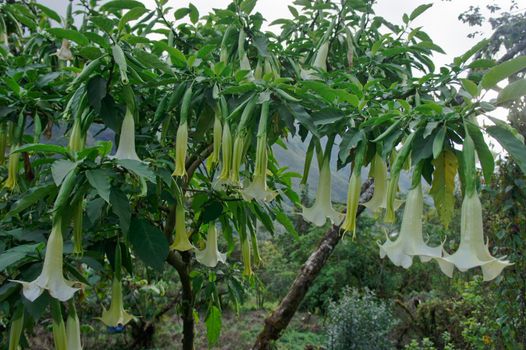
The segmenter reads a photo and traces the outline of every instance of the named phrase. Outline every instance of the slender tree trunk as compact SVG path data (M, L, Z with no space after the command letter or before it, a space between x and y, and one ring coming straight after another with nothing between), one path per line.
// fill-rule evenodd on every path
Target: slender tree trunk
M326 233L319 244L317 248L309 257L302 267L295 280L289 289L287 294L282 300L276 309L264 320L264 327L258 336L252 350L270 350L272 343L280 337L281 333L288 325L309 289L342 237L342 233L339 226L332 226ZM362 187L361 196L361 202L365 202L371 198L374 187L371 181L367 181ZM365 208L360 205L357 215L361 214Z

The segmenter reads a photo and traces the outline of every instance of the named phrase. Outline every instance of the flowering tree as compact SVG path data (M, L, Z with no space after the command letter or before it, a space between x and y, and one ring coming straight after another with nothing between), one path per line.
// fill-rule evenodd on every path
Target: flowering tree
M287 325L308 288L345 231L356 235L356 217L366 206L374 212L385 212L384 221L394 222L400 173L403 168L413 171L399 236L380 245L380 255L407 269L418 255L423 262L435 260L444 274L481 267L485 281L495 279L510 262L493 256L483 235L476 155L486 182L490 181L495 164L482 132L495 136L525 172L526 146L511 126L498 120L483 131L476 122L476 117L526 93L524 78L501 88L497 84L526 68L525 56L501 63L472 57L489 43L484 40L435 74L432 53L443 51L420 29L410 24L431 5L423 5L403 17L403 25L395 25L374 14L371 2L360 0L335 2L298 0L290 10L293 18L274 21L281 29L280 34L262 31L263 17L253 11L256 0L238 0L201 18L195 5L173 10L160 0L153 11L135 0L115 0L103 3L81 0L77 15L83 21L75 27L70 1L66 20L38 2L8 3L0 6L0 71L0 140L3 183L1 228L4 251L0 256L0 268L3 273L0 301L10 313L10 349L16 349L28 319L27 304L51 311L56 349L81 349L78 311L83 309L81 294L90 294L93 274L111 282L111 304L101 308L101 322L116 333L139 316L126 312L122 279L140 261L150 269L161 270L166 263L176 269L182 286L179 311L183 320L183 349L193 349L196 309L203 311L211 345L218 341L223 303L218 292L219 284L226 284L229 298L238 303L240 279L255 284L252 264L260 261L256 231L258 223L273 233L278 222L294 235L295 230L285 210L287 204L301 205L293 185L296 176L305 184L314 157L321 172L314 204L301 210L302 218L316 226L332 225L257 339L254 349L266 349ZM444 226L452 219L457 171L463 194L460 245L456 253L426 245L422 231L423 180L431 184L431 193ZM284 147L291 136L307 144L304 175L289 172L273 156L273 147ZM333 209L331 197L331 160L351 170L345 214ZM361 170L370 164L373 182L361 183ZM489 102L483 96L493 88L499 91L497 99ZM226 242L225 254L218 249L218 240ZM197 306L197 294L207 303ZM235 258L239 250L242 269Z

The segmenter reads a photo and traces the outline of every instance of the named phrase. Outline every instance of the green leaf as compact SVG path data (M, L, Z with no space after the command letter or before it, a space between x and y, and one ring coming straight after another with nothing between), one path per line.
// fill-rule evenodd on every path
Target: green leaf
M207 330L207 336L209 347L214 346L218 342L221 330L222 324L221 317L221 313L220 309L213 305L210 308L205 322Z
M68 150L65 147L57 145L51 144L27 144L22 146L21 146L14 150L13 153L28 152L35 152L52 153L61 154L65 156L69 155L68 154Z
M415 19L423 13L428 9L434 5L432 4L425 4L418 6L415 10L414 9L409 17L409 18L411 21Z
M486 183L490 184L494 169L495 165L493 156L488 146L485 141L482 133L478 127L472 123L465 123L469 134L473 140L478 157L481 164L483 173Z
M133 51L134 57L147 67L154 68L172 75L172 70L166 63L162 61L155 55L147 52L141 49L134 49Z
M156 177L154 172L150 169L146 163L139 161L128 159L117 160L117 163L136 175L142 177L151 182L154 183L156 182Z
M111 181L113 174L112 170L106 169L97 169L91 170L86 171L86 177L91 186L96 190L100 197L104 199L108 203L110 203Z
M223 211L223 207L221 203L215 200L213 200L204 205L203 210L203 222L206 223L213 221L219 217L222 213Z
M47 32L56 37L60 39L67 39L75 42L80 45L85 46L89 44L89 42L88 38L81 33L75 30L59 28L48 28Z
M141 7L137 7L133 8L123 15L119 22L118 27L118 31L122 31L127 23L131 21L135 20L139 18L149 10L147 9L142 6Z
M283 211L279 211L276 215L276 218L281 225L285 228L288 233L292 234L294 238L298 240L299 239L299 235L295 228L294 224L293 223L290 219Z
M6 251L0 255L0 272L3 272L7 268L19 262L28 256L34 254L37 247L43 243L38 243L36 244L24 245L20 245Z
M133 0L115 0L107 2L100 7L100 11L110 11L126 9L132 9L138 7L144 7L144 4L142 2Z
M144 219L140 218L133 218L130 227L128 236L136 255L147 265L157 270L162 270L166 258L169 252L169 245L167 240L163 233L155 226L154 226Z
M470 49L461 56L454 59L454 62L457 66L466 62L475 54L486 47L489 44L490 40L486 39L484 39L476 44Z
M442 151L445 138L447 129L446 125L444 125L437 133L434 140L433 145L433 151L432 149L434 159L438 158Z
M520 56L513 59L502 63L492 68L482 77L481 84L482 88L488 89L493 88L496 84L514 74L526 68L526 56Z
M128 233L130 226L131 214L131 210L129 201L126 195L119 189L115 187L111 189L110 198L111 208L113 213L118 216L121 230L124 234Z
M107 91L107 81L99 75L91 77L87 84L87 96L89 104L93 107L95 111L99 112L101 108L101 102L106 95Z
M196 24L199 19L199 12L197 8L191 3L189 5L189 13L190 21L194 24Z
M187 8L179 8L174 12L174 16L176 20L182 19L184 17L190 13L190 10Z
M461 83L463 87L472 97L476 97L479 95L478 86L472 81L468 79L461 79Z
M526 79L521 79L511 83L504 88L499 94L497 98L497 104L501 104L510 101L518 100L521 97L526 95Z
M60 186L67 174L77 166L77 163L66 159L59 159L54 162L51 168L51 170L52 176L54 181L57 186Z
M35 3L31 4L41 10L46 16L52 19L58 23L61 23L61 18L58 13L48 7L45 6L41 4L35 2Z
M257 0L245 0L241 3L240 7L242 11L246 14L250 14L253 10L257 2Z
M515 136L511 131L499 125L494 126L486 127L486 131L500 143L503 148L507 151L517 164L520 168L523 173L526 174L526 146L518 139Z
M453 216L455 199L454 195L455 183L455 178L458 168L458 162L454 153L446 148L437 159L433 160L433 164L435 167L433 174L433 179L430 193L433 198L435 205L441 221L446 228L447 228Z
M52 184L45 185L34 187L24 193L22 197L15 202L6 215L5 218L15 215L37 202L41 200L56 190L56 185Z

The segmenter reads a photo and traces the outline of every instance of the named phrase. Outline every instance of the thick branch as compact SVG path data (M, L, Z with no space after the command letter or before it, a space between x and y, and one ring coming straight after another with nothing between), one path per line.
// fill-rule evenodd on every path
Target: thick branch
M316 249L305 262L288 292L279 305L270 316L265 319L264 329L260 333L252 349L255 350L270 350L273 341L277 340L280 336L281 332L286 328L294 315L309 289L342 237L342 233L339 226L333 225L327 232ZM367 201L371 198L374 187L371 181L367 181L362 187L361 196L361 202ZM360 215L364 211L365 207L360 206L357 215Z

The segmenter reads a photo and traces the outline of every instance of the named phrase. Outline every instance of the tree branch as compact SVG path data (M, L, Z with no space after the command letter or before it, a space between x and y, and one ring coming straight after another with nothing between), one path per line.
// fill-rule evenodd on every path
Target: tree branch
M273 313L265 319L264 327L258 336L252 350L270 350L273 342L279 338L282 332L288 325L311 286L342 237L340 226L333 225L326 233L315 250L303 265L296 278L287 293ZM372 196L374 188L370 179L362 186L360 202L368 201ZM365 207L360 206L356 215L360 215L364 211Z

